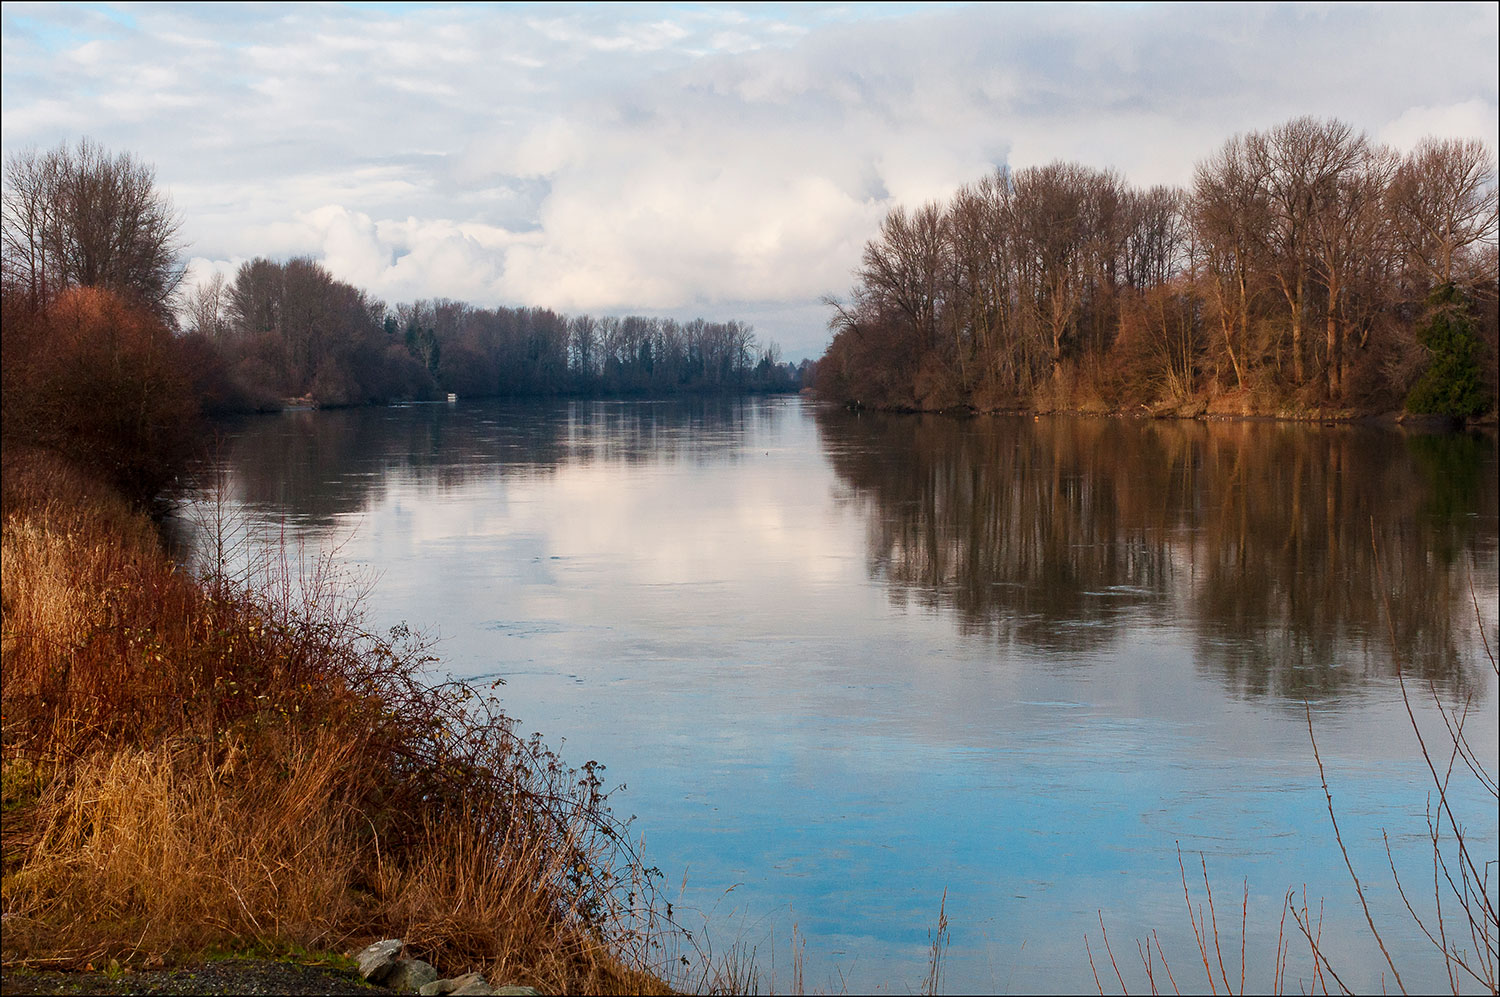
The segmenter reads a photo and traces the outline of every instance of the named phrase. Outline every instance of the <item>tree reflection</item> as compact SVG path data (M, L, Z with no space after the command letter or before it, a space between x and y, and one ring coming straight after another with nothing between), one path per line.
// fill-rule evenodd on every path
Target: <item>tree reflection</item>
M956 610L962 629L1056 653L1101 651L1129 625L1189 627L1201 662L1241 694L1322 700L1355 690L1370 676L1394 674L1391 632L1403 665L1456 691L1467 685L1475 635L1468 578L1493 579L1496 566L1496 451L1493 437L1407 437L1378 429L1253 423L1132 422L1116 420L896 416L824 410L817 415L821 441L852 502L866 509L870 572L886 581L895 600Z
M443 404L285 412L241 420L229 433L221 460L230 471L238 501L314 529L333 526L339 517L361 512L394 477L413 481L421 488L447 492L490 477L523 474L550 474L566 462L616 461L630 463L736 459L748 430L777 418L785 409L776 399L712 396L656 402L555 401L514 403L490 402L451 408Z

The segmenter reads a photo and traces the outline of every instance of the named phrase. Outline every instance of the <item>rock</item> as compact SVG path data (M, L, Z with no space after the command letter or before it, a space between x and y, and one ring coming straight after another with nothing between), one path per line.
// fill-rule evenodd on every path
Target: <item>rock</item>
M494 992L482 975L474 972L468 982L450 992L456 997L468 997L468 995L490 995Z
M417 992L425 997L450 994L461 995L487 995L493 992L480 972L472 972L455 978L439 979L421 986Z
M363 978L374 983L382 983L397 965L397 955L401 950L404 942L400 939L387 939L373 943L356 956L357 967Z
M383 982L386 987L400 993L420 992L424 986L441 978L434 967L422 960L410 959L399 959Z
M515 985L506 985L494 990L493 995L506 995L506 997L543 997L540 991L535 988L529 986Z

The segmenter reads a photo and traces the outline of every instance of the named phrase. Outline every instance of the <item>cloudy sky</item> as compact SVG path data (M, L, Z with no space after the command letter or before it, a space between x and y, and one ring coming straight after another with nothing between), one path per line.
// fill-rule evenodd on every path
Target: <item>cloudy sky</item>
M580 311L747 319L790 358L819 354L827 338L820 296L846 290L861 247L890 206L943 197L1002 163L1017 168L1062 158L1118 168L1137 184L1187 182L1195 162L1237 131L1266 127L1300 114L1339 117L1400 148L1430 133L1497 139L1500 32L1496 5L1333 7L1082 5L451 6L343 4L249 6L3 5L3 153L87 137L150 162L181 213L196 275L258 256L314 255L338 276L391 302L437 296Z

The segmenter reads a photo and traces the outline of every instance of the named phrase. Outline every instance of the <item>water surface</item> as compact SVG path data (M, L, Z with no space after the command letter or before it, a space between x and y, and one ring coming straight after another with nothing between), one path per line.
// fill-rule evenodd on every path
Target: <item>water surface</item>
M636 402L489 403L293 413L243 423L223 454L231 497L245 515L299 540L340 546L343 559L376 575L369 612L379 627L405 621L440 638L441 669L472 679L503 678L506 707L575 764L597 758L626 790L615 798L688 908L708 912L716 946L744 943L780 989L790 985L792 927L805 940L808 988L915 991L943 895L952 932L943 985L952 992L1092 990L1084 934L1098 951L1100 911L1127 978L1144 990L1133 941L1156 927L1185 989L1204 989L1182 895L1179 844L1192 877L1206 860L1226 932L1248 883L1250 988L1268 986L1284 894L1325 898L1323 933L1354 987L1381 987L1381 966L1334 839L1308 735L1310 714L1346 839L1407 983L1448 984L1397 911L1381 834L1388 830L1399 871L1431 892L1425 813L1430 785L1395 678L1402 663L1426 733L1438 723L1429 688L1448 706L1470 702L1469 735L1493 772L1497 744L1494 676L1480 646L1474 601L1493 640L1497 613L1497 463L1494 437L1417 436L1353 427L858 415L778 398ZM1496 856L1494 801L1465 785L1456 796L1481 855ZM1305 946L1295 953L1289 981L1310 975Z

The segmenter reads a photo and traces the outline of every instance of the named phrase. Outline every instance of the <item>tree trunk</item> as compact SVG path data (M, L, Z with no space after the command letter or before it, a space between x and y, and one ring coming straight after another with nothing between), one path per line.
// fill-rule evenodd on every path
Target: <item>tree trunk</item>
M1291 344L1294 382L1300 387L1305 382L1305 369L1303 353L1303 333L1302 324L1305 286L1305 278L1300 272L1297 278L1295 298L1292 304L1292 340Z
M1336 317L1336 310L1333 304L1334 292L1330 290L1330 305L1326 320L1327 380L1328 397L1331 401L1341 399L1343 388L1340 371L1341 367L1341 354L1339 338L1339 324Z

